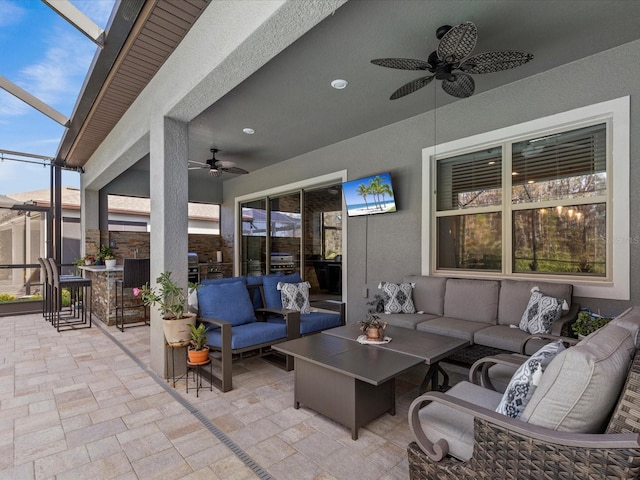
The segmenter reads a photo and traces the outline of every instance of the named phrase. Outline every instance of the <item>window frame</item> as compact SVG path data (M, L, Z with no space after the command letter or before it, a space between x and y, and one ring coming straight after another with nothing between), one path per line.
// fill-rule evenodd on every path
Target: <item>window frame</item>
M568 282L574 284L574 296L580 296L624 300L630 300L630 244L638 244L638 239L629 238L629 227L630 97L627 96L525 122L500 129L429 147L422 150L422 274L460 277L534 279L545 281ZM511 197L511 143L584 127L605 122L607 130L607 273L605 277L581 277L561 274L525 273L511 273L513 248L511 230L512 212L524 208L519 204L512 204ZM503 173L502 177L503 203L499 208L503 215L503 255L501 272L483 272L463 270L436 270L436 193L434 183L436 179L436 160L464 154L491 147L503 147ZM471 213L464 209L447 212L451 214ZM477 213L490 207L483 207L473 211Z

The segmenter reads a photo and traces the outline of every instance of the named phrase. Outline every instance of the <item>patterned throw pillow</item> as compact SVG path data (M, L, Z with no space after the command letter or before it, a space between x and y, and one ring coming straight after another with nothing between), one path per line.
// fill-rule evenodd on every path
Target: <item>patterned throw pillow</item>
M558 341L546 345L536 352L525 362L518 368L512 377L495 412L506 415L513 418L519 418L533 394L538 384L543 371L555 356L565 348L562 342Z
M519 324L519 328L524 331L533 334L538 334L549 333L553 322L561 317L563 310L568 310L568 306L565 300L545 295L538 289L540 288L536 286L531 289L532 293L526 309Z
M309 290L310 286L309 282L293 283L288 283L278 282L277 288L281 293L282 308L298 311L302 314L306 314L311 313L309 299Z
M399 284L387 282L381 282L378 287L378 288L382 290L382 294L384 305L384 314L397 313L415 313L415 308L412 296L412 292L415 285L414 283L403 283Z

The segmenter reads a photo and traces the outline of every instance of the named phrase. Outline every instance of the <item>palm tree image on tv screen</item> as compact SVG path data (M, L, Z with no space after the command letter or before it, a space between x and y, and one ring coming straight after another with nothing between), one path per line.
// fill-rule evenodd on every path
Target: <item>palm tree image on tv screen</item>
M394 212L396 211L396 206L390 174L384 173L343 183L343 190L348 216L356 216Z

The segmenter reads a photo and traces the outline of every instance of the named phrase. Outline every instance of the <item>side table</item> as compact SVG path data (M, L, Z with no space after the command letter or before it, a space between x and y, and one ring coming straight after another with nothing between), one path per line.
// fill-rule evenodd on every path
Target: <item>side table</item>
M168 348L165 350L166 354L166 360L167 366L169 363L169 354L171 358L171 370L170 372L171 376L169 376L169 370L167 367L167 374L166 381L172 380L173 388L177 387L176 386L176 382L186 376L188 381L188 367L186 372L176 376L175 363L175 350L179 348L185 348L184 360L186 364L187 358L186 347L191 343L188 341L168 343L166 345Z
M187 371L186 375L187 381L186 391L189 392L189 373L192 369L194 373L194 378L196 386L196 396L199 397L199 391L202 386L202 369L208 365L210 366L210 378L213 378L212 367L212 363L210 358L207 361L199 363L193 363L187 360ZM210 381L210 391L212 391L212 385Z

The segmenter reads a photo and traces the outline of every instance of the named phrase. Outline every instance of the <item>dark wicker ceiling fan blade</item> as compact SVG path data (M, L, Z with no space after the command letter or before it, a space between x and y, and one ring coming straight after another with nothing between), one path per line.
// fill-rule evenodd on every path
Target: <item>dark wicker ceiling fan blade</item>
M528 53L515 51L500 51L498 52L487 52L475 55L470 57L461 64L459 68L466 73L480 74L489 73L505 70L517 67L532 60L534 55Z
M468 56L475 47L478 35L476 26L471 22L464 22L450 29L441 39L437 49L437 54L440 59L450 63L456 63Z
M188 161L189 165L192 166L205 167L210 168L210 164L202 162L192 161Z
M371 60L371 64L372 63L376 65L385 67L390 68L406 70L429 70L432 66L427 62L422 60L399 58L382 58L378 59Z
M219 167L222 171L234 174L246 174L250 173L248 171L238 167L233 166L235 167Z
M453 96L460 98L466 98L472 95L475 89L475 83L472 77L464 73L455 73L452 81L444 79L442 83L442 87L445 92Z
M404 85L398 89L391 95L390 99L393 100L398 99L416 91L430 83L434 77L432 74L431 76L422 77L412 81Z

